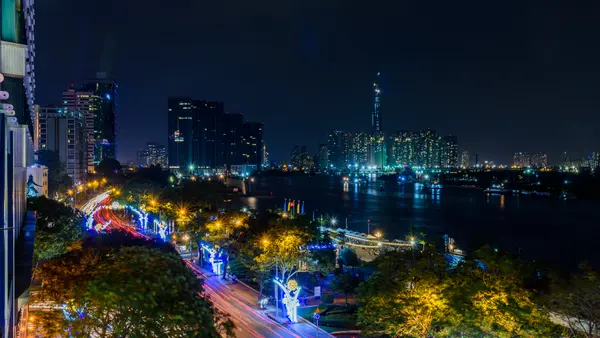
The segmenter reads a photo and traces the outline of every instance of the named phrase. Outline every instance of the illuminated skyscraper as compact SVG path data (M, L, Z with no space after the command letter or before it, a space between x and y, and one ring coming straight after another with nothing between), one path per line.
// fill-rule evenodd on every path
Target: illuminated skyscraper
M315 165L318 169L325 170L328 168L329 159L329 155L328 151L327 144L319 144L317 151L316 161Z
M39 143L40 150L50 150L57 153L61 162L66 165L66 171L75 184L81 183L85 178L88 167L87 154L87 139L86 120L85 115L80 112L62 107L39 107L39 124L40 128Z
M442 168L454 168L458 167L458 140L456 136L448 135L450 136L445 136L441 138L440 147L440 160Z
M416 158L417 165L425 167L440 167L440 137L435 130L427 129L415 134L416 138L416 147L417 151Z
M359 166L363 166L368 165L369 161L370 141L370 137L369 133L360 132L351 134L351 142L349 160L351 164Z
M470 166L470 161L469 154L467 150L465 150L461 152L461 158L460 163L462 168L469 168Z
M382 131L381 103L381 89L379 83L378 84L380 74L378 71L376 80L373 84L373 100L372 123L372 132L378 132Z
M548 166L548 160L547 153L539 152L530 153L528 152L518 152L513 154L513 166L525 168L529 167L544 168Z
M94 162L96 165L104 159L111 158L116 158L117 151L116 142L116 117L118 109L117 100L118 102L118 86L115 81L107 78L106 73L101 72L96 74L96 79L88 80L83 86L82 91L90 92L97 96L103 98L98 109L94 114Z
M411 166L415 164L415 140L414 133L410 131L400 131L392 134L392 139L391 141L392 147L391 151L392 155L391 163L397 166Z
M76 90L73 85L68 89L62 93L62 106L70 110L81 113L85 116L87 136L87 171L91 173L95 172L95 166L100 163L100 159L95 157L96 153L95 149L96 141L96 121L98 112L101 110L103 98L90 91Z
M247 164L256 166L256 170L261 170L264 159L263 158L263 153L264 143L263 139L264 123L260 122L245 122L243 126L242 141L242 156L244 160L243 164Z
M341 168L346 165L348 153L347 148L348 140L347 133L339 130L334 130L329 133L328 139L328 143L329 161L330 165L337 168Z
M383 168L383 166L387 164L387 150L385 140L385 134L382 132L373 132L370 137L369 164L370 166L374 166L377 168Z

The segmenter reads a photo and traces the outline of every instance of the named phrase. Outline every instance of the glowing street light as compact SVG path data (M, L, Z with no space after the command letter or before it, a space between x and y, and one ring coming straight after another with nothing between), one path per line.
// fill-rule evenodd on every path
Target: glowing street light
M188 167L189 171L192 172L195 170L195 166L194 164L190 164Z
M330 221L331 225L334 226L337 224L337 220L336 218L332 218Z
M381 238L383 235L381 231L376 231L374 235L375 235L376 238Z

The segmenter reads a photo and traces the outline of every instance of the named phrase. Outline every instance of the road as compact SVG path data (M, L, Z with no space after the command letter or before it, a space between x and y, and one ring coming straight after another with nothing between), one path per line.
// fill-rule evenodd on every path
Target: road
M204 287L211 300L219 310L228 314L237 327L235 332L237 337L313 337L314 334L310 335L300 334L283 325L276 322L263 313L263 310L258 309L250 304L256 304L257 300L256 294L252 292L244 292L239 288L234 285L226 285L218 276L208 275L187 260L186 263L196 275L204 280ZM325 333L321 332L321 336L325 337Z
M218 277L202 270L186 259L187 266L200 278L204 280L205 291L217 309L229 315L236 327L235 331L236 337L260 338L264 337L301 338L317 336L315 327L307 323L301 323L284 325L277 322L266 315L264 311L255 306L257 302L257 296L255 291L240 284L228 285ZM137 231L136 227L131 224L126 219L122 219L120 213L109 209L101 209L93 216L96 222L102 224L110 223L106 230L117 229L141 238L151 239L150 237ZM318 337L331 337L326 331L319 330ZM100 203L106 205L111 204L108 198Z

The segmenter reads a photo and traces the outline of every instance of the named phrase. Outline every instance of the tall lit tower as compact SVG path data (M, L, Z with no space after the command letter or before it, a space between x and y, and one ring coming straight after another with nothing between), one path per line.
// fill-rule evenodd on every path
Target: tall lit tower
M373 100L372 123L372 128L374 132L378 132L382 131L382 127L381 122L382 124L381 113L381 89L379 84L379 80L380 72L378 72L376 80L373 84Z

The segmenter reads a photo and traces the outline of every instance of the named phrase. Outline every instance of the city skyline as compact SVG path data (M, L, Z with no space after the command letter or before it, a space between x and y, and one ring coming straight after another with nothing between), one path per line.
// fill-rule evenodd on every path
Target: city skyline
M372 100L370 92L375 74L382 72L382 113L386 131L434 129L440 133L458 135L462 146L482 158L510 164L514 151L543 151L548 153L550 163L559 163L564 151L581 158L597 149L600 137L593 129L599 122L598 105L593 90L600 68L594 61L600 56L600 51L585 43L599 33L590 11L552 4L520 6L517 2L504 3L491 8L489 4L458 5L441 3L432 10L423 4L413 4L404 9L403 4L387 3L378 8L336 3L325 5L311 1L293 5L267 3L249 7L239 2L240 14L229 12L224 4L189 4L184 11L155 3L140 3L143 15L130 15L139 9L135 5L123 7L113 0L99 5L63 0L54 5L38 3L39 20L38 57L42 56L37 64L39 104L51 103L66 83L80 83L99 71L105 71L120 83L119 160L135 159L135 151L149 141L165 143L158 135L165 135L164 110L166 97L180 93L201 99L225 101L231 112L243 112L270 127L264 136L273 160L286 158L292 144L305 143L313 152L322 140L320 136L333 129L369 131ZM160 29L155 24L167 15L181 16L175 22ZM191 13L198 11L216 13L209 18L197 22ZM148 39L164 43L166 48L149 49ZM76 35L62 34L74 26L86 27ZM243 28L254 24L258 14L262 23L249 32ZM345 17L331 20L339 10L344 10ZM60 22L50 19L59 15L67 19ZM129 33L125 35L118 33L126 27ZM162 65L159 71L153 71L155 64ZM189 44L190 38L203 44ZM132 130L122 128L132 125L138 126Z

